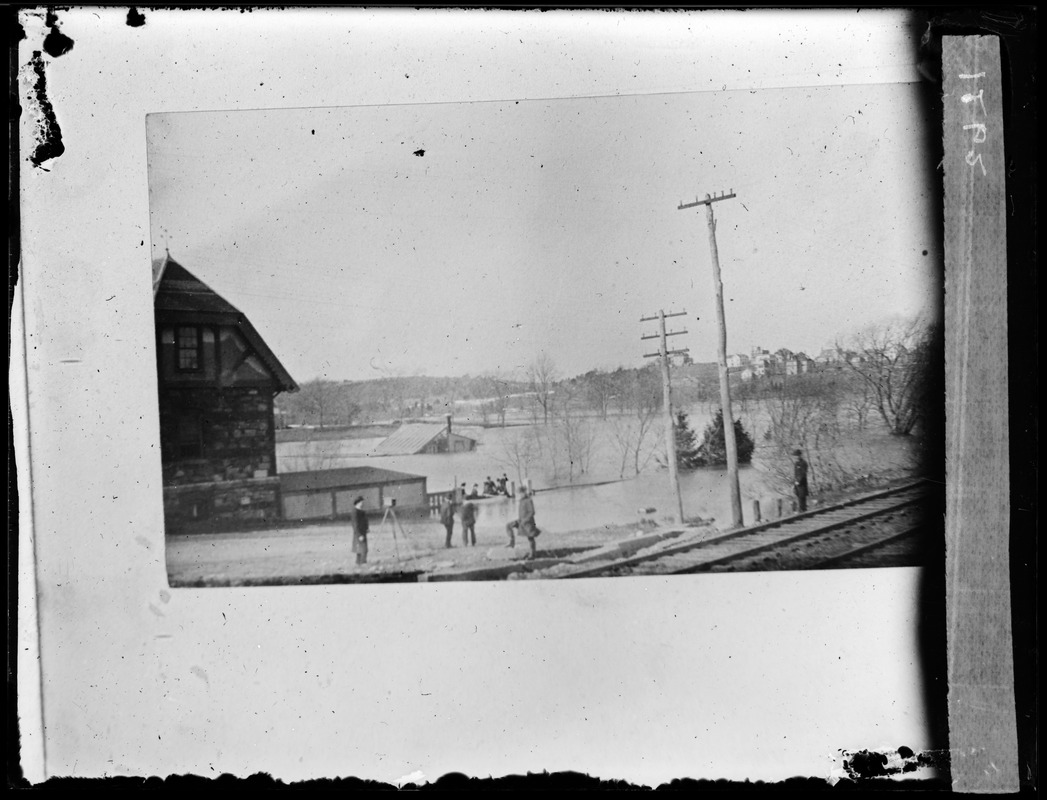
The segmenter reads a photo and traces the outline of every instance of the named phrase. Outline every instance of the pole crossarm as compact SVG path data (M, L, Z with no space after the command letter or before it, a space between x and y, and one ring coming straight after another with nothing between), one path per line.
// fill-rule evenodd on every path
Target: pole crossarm
M665 313L663 317L667 319L673 317L684 316L688 313L685 311L681 311L679 312L675 312ZM656 316L641 317L640 320L641 322L652 321L657 321L661 319L661 316L655 315Z
M678 331L667 331L664 336L683 335L689 332L686 329ZM656 339L661 338L661 334L651 334L647 335L644 335L640 337L642 340L651 339Z
M735 198L736 196L731 188L730 193L721 192L717 195L706 195L704 200L697 199L692 203L682 203L678 205L678 210L682 210L696 207L702 205L709 205L714 202Z
M665 355L684 355L689 353L688 347L683 349L673 350L667 350ZM657 353L644 354L644 358L661 357L662 354L659 352L655 352Z

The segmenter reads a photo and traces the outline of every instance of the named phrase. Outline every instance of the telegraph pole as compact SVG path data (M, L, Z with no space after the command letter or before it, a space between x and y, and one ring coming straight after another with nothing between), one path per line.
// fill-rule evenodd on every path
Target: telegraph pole
M667 343L667 336L686 334L687 330L666 332L665 321L667 317L683 316L687 312L677 312L668 314L660 310L657 317L642 317L641 323L657 319L660 324L660 333L641 336L642 340L660 338L659 352L644 355L645 358L658 357L661 367L666 425L666 446L670 477L676 501L676 521L682 525L684 521L682 502L679 484L675 440L675 427L671 404L671 391L669 365L669 355L688 353L687 348L668 350Z
M736 196L732 189L730 193L721 193L715 196L706 194L704 201L696 199L693 203L677 205L679 210L705 205L709 235L719 329L718 346L718 362L722 413L733 521L735 528L743 525L742 507L738 471L737 449L730 395L726 343L726 329L721 274L715 237L715 223L712 206L714 202L731 199Z

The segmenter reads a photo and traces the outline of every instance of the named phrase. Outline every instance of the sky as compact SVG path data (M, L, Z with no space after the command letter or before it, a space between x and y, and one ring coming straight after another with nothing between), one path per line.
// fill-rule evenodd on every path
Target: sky
M598 96L530 97L527 84L494 99L476 100L477 91L442 91L439 101L151 114L146 122L152 253L171 256L246 313L296 380L360 380L391 375L520 374L542 352L551 357L562 375L641 364L655 345L639 338L657 329L640 317L685 310L668 327L688 332L670 340L698 361L716 360L717 330L709 236L704 207L678 211L679 203L730 190L737 197L714 204L730 353L784 347L813 355L862 325L928 310L940 292L933 281L941 261L932 199L941 189L929 181L924 139L929 119L909 70L915 54L892 17L832 53L853 17L825 16L783 35L782 25L739 25L735 17L695 18L688 15L658 15L613 43L576 17L557 17L575 37L572 52L591 65L632 58L645 79L639 91ZM705 77L681 78L672 59L703 43L733 54L730 79L713 88ZM834 74L823 74L809 54L836 60ZM780 14L744 17L759 23L784 20ZM749 77L732 63L745 59Z

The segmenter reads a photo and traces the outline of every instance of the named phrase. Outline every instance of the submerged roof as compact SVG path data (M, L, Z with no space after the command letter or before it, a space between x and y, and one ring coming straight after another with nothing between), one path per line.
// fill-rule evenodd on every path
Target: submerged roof
M374 467L351 467L347 468L280 474L281 491L286 492L345 488L357 488L397 482L411 482L425 480L425 476L388 470Z
M152 265L154 308L156 312L179 314L203 314L237 326L242 335L270 370L282 391L293 392L298 390L298 386L244 314L238 309L166 254L163 259L155 260Z
M423 449L432 441L447 432L447 425L420 423L404 424L373 450L373 455L409 455L417 453Z

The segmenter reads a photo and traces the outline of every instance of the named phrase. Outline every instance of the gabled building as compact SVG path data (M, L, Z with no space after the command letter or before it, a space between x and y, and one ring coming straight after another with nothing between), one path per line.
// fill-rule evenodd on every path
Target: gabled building
M168 256L152 265L165 519L167 532L230 522L262 521L280 518L279 481L276 468L274 411L273 400L278 393L297 391L297 385L246 317L239 310Z
M774 356L766 350L756 350L753 354L750 360L749 367L754 377L763 377L772 374L776 371L777 362Z
M813 371L815 366L815 361L802 352L793 354L785 363L787 375L795 375L802 374Z
M378 456L451 453L466 452L476 449L476 440L453 432L451 418L448 414L446 425L438 425L422 423L404 424L374 449L372 455Z

